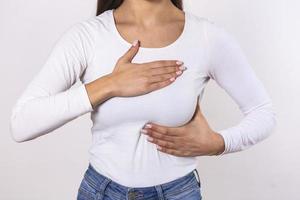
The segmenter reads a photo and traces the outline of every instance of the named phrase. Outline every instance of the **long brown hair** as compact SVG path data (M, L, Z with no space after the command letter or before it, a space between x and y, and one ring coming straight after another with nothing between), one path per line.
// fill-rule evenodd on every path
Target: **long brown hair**
M118 7L122 4L124 0L98 0L97 5L97 11L96 15L100 15L102 13L107 10L114 9ZM183 10L183 5L182 0L171 0L174 5L181 10Z

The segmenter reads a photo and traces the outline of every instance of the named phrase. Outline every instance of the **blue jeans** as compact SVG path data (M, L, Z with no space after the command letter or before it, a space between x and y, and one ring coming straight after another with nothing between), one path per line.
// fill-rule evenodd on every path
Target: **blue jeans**
M202 200L201 191L201 184L199 176L197 169L195 169L191 172L184 176L163 184L147 187L127 187L113 181L107 177L99 173L89 164L88 168L85 173L78 190L77 200Z

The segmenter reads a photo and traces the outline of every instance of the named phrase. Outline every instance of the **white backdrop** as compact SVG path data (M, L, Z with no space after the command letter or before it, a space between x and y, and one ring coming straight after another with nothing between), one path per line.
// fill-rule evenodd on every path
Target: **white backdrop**
M300 43L300 27L299 18L300 2L295 0L184 0L185 9L199 16L206 17L218 24L222 25L237 39L257 74L264 84L272 98L277 112L278 123L275 132L268 138L250 149L221 157L199 157L199 163L198 168L202 184L202 193L205 200L296 200L300 199L299 189L300 181L300 153L299 146L300 136L299 129L300 81L299 77L300 72L298 51ZM47 0L33 1L11 0L0 0L0 65L1 81L0 88L1 92L0 137L0 200L56 200L75 199L78 187L88 163L88 156L87 151L91 141L89 115L82 116L49 134L25 143L15 143L12 139L9 132L9 119L12 107L17 98L45 61L54 43L67 28L74 23L88 18L93 15L95 11L96 1L66 0ZM202 109L213 129L223 128L237 124L242 116L237 106L223 90L212 80L208 85L201 103Z

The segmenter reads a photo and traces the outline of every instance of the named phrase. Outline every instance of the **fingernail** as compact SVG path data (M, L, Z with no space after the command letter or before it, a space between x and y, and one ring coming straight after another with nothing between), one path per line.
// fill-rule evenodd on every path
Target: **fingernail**
M180 66L179 69L184 70L188 69L187 68L186 66Z
M169 79L171 80L169 81L174 81L175 79L175 77L173 77Z
M150 124L146 124L145 127L147 128L151 128L153 126Z
M132 46L136 46L137 45L139 40L137 39L133 41Z
M143 134L147 134L147 130L143 129L141 129L141 131Z
M184 63L181 61L176 61L177 66L178 65L182 65Z
M179 75L183 72L181 71L177 71L176 74Z
M153 141L153 138L148 136L147 139L149 141Z
M158 145L156 145L157 149L160 150L163 148Z

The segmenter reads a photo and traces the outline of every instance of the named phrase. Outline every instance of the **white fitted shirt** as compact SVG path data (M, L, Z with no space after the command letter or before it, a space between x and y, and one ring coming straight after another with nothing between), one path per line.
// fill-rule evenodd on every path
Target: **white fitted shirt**
M28 85L12 109L10 128L14 139L19 142L29 140L47 134L79 116L89 113L93 124L91 128L92 138L92 143L89 150L90 162L98 172L123 185L130 187L145 187L164 183L183 176L195 169L197 165L196 157L180 157L160 152L153 143L147 141L147 136L139 132L147 122L151 122L170 127L182 126L190 121L203 95L206 84L212 78L236 102L244 116L238 124L216 131L223 136L225 143L225 150L221 155L244 150L264 139L271 133L276 123L275 113L269 95L251 67L236 40L221 27L206 19L185 11L185 23L183 31L176 41L162 48L150 48L140 47L132 62L137 63L149 62L156 60L182 60L187 68L174 82L167 86L144 95L129 97L114 97L100 104L93 110L84 84L111 73L117 61L131 46L118 32L114 19L113 10L108 10L99 15L77 23L67 30L56 43L46 62L39 72ZM70 87L78 81L83 82L77 87Z

